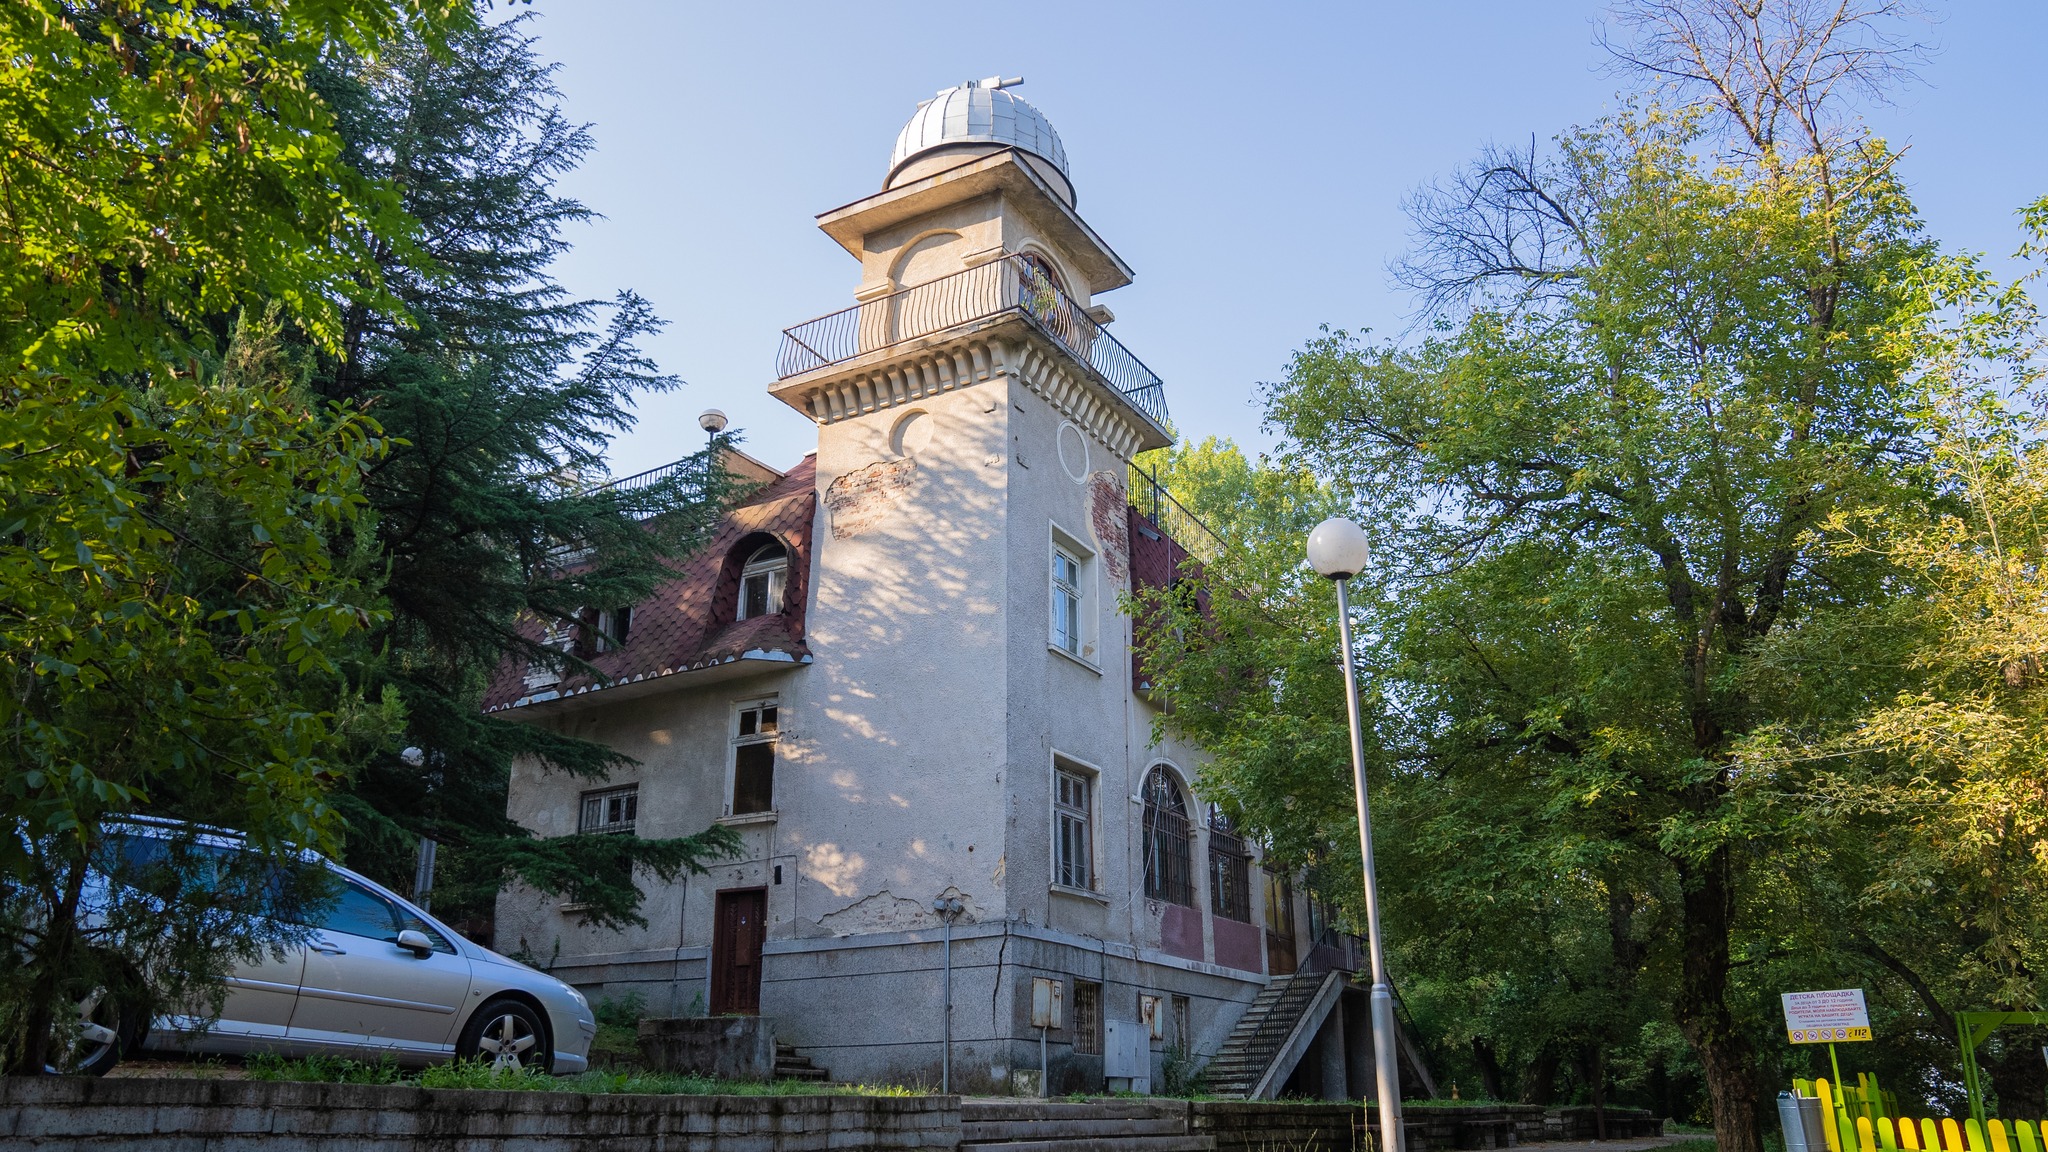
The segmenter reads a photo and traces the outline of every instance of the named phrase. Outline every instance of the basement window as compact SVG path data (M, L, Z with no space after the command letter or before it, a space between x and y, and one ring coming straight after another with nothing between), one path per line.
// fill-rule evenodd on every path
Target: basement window
M1073 1051L1077 1054L1101 1055L1103 1039L1101 1016L1102 986L1095 982L1076 980L1072 1010Z

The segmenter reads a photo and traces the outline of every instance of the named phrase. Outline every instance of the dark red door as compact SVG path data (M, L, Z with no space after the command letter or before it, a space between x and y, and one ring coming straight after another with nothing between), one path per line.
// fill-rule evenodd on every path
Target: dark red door
M765 938L765 888L718 891L711 965L711 1012L720 1015L758 1015L760 1005L760 949Z

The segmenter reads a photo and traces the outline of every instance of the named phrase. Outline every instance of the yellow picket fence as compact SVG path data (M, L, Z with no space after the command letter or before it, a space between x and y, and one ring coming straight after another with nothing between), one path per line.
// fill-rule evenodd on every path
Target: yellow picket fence
M1829 1118L1825 1126L1829 1152L1882 1152L1886 1150L1914 1150L1918 1152L2048 1152L2048 1120L2039 1127L2031 1121L1967 1120L1895 1117L1888 1114L1896 1107L1888 1093L1879 1093L1873 1080L1837 1093L1827 1079L1794 1082L1801 1094L1819 1098L1823 1115Z

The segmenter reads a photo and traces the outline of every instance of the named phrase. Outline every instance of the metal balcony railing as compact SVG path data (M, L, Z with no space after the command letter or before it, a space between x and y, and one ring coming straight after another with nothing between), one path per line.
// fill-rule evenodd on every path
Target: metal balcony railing
M779 376L785 379L963 324L1013 311L1022 315L1110 384L1127 402L1164 427L1168 418L1162 380L1067 298L1036 261L1027 256L1013 255L787 328L776 364Z

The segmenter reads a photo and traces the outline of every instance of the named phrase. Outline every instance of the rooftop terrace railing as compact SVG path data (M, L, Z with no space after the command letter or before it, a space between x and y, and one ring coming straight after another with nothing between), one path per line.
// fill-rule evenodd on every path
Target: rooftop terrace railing
M776 370L784 379L960 325L1010 312L1019 313L1107 382L1126 401L1164 428L1168 417L1162 380L1064 294L1034 258L1015 254L823 316L785 330Z

